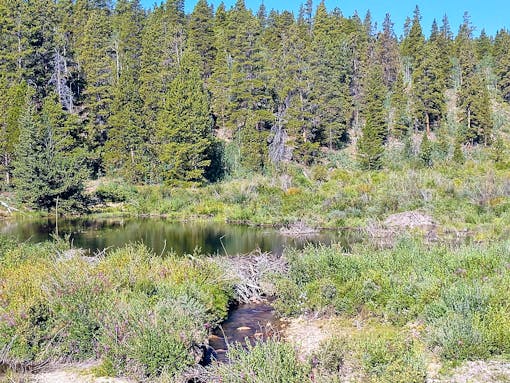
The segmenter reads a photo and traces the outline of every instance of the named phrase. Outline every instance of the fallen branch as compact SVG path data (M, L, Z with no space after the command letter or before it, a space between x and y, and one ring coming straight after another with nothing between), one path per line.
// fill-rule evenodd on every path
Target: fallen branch
M0 205L6 208L9 213L11 213L15 211L19 211L19 210L9 205L5 202L0 200Z
M232 257L221 257L217 258L218 263L226 272L226 273L233 282L237 300L242 303L246 303L256 301L261 301L272 289L270 280L267 277L273 274L278 274L284 272L287 268L287 262L281 257L268 253L264 253L259 250L247 255L243 255Z

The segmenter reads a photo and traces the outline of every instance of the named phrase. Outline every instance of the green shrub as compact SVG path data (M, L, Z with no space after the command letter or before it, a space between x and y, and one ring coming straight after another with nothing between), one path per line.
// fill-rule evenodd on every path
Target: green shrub
M82 361L94 357L102 358L105 364L104 371L109 375L124 373L142 379L155 377L164 371L173 376L195 363L191 345L205 342L208 328L223 319L226 315L232 294L232 287L216 264L205 258L193 258L157 257L141 245L132 245L113 251L106 257L92 262L78 255L71 256L57 249L60 243L36 245L23 244L6 251L0 264L0 349L5 350L2 360L11 365L24 365L31 362L60 361Z
M433 322L430 328L429 341L432 348L438 347L440 355L444 358L450 360L474 360L487 358L489 355L489 349L485 340L481 321L479 315L464 315L456 313L451 313Z
M122 180L112 180L110 181L102 182L97 188L95 192L96 197L105 202L124 202L129 200L133 198L136 193L136 189Z
M411 339L406 339L400 334L394 334L386 331L384 332L377 332L366 337L360 341L359 348L362 366L369 382L406 383L412 383L425 382L426 378L426 368L425 363L420 351Z
M298 360L298 356L296 350L289 344L275 340L269 340L264 343L249 344L248 349L236 345L230 348L228 353L229 363L216 365L213 370L219 381L227 383L304 383L310 381L309 376L309 367Z

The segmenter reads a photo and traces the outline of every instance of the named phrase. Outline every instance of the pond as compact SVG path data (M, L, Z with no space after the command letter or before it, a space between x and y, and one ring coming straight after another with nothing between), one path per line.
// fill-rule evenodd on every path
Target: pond
M107 248L114 248L121 247L128 243L143 243L157 254L161 254L172 251L180 255L193 253L230 255L243 254L259 249L265 252L272 252L280 255L285 247L296 248L301 248L309 243L329 245L333 242L338 243L344 248L348 248L351 243L356 241L356 233L338 232L333 231L321 233L312 237L297 239L284 236L276 229L206 222L180 223L170 222L164 219L150 218L127 218L83 219L74 219L58 220L59 235L64 238L68 235L74 246L85 249L92 253ZM51 219L38 220L0 221L0 233L11 235L22 241L39 242L51 239L55 231L55 221Z
M83 248L93 254L106 248L110 249L124 246L129 243L143 243L157 254L162 254L172 251L179 255L192 253L229 255L246 254L258 249L280 255L286 247L301 248L309 244L326 244L336 243L342 248L349 249L351 243L359 241L359 235L354 232L342 232L328 231L303 239L292 238L282 235L277 229L243 226L209 222L179 223L170 222L163 219L147 218L110 218L108 219L75 219L59 220L58 227L60 236L69 239L75 247ZM220 328L215 329L209 340L219 361L223 362L227 360L226 351L229 345L238 342L244 345L246 341L262 340L279 330L279 321L270 304L265 303L241 304L231 308L229 317ZM55 221L50 219L22 221L0 221L0 233L11 235L22 241L39 242L50 240L55 232Z

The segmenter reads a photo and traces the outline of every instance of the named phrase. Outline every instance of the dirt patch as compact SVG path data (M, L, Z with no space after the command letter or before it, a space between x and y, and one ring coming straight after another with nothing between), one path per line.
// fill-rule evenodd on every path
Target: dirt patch
M431 216L417 211L407 211L409 212L404 212L390 215L384 222L384 226L391 228L428 228L436 226L436 223Z
M33 374L28 373L24 374L14 374L12 378L8 377L6 381L13 382L47 383L135 383L132 380L125 378L95 377L92 373L92 368L96 367L99 362L95 361L93 362L65 365L56 365L48 367L41 371ZM2 381L2 377L0 373L0 381Z
M427 379L427 383L503 383L507 382L510 383L510 362L498 361L470 361L454 369L448 376L434 377Z
M297 319L284 320L282 327L285 327L282 331L284 338L293 344L299 351L300 358L304 361L308 359L312 354L318 350L322 342L331 336L338 333L337 331L333 331L334 329L333 321L329 319L315 319L309 320L305 318L297 318Z

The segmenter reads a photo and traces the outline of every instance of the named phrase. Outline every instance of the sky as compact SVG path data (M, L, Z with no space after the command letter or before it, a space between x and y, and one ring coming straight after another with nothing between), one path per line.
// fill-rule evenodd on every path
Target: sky
M427 36L430 31L430 27L435 17L440 25L444 13L448 15L452 30L455 34L463 19L464 12L468 11L471 17L472 24L476 27L475 36L484 28L489 35L494 35L501 28L510 28L510 0L430 0L426 1L410 0L397 0L389 1L367 0L363 1L355 0L325 0L328 11L338 6L345 17L351 16L356 9L362 18L363 18L369 8L373 19L380 27L386 13L390 13L397 36L401 35L404 22L407 16L411 17L416 4L420 7L422 18L422 27ZM272 0L263 0L268 11L272 9L293 11L297 15L300 5L307 0L292 1ZM246 5L256 11L259 7L261 0L245 0ZM185 8L187 13L191 12L197 0L185 0ZM142 4L148 8L155 4L155 0L141 0ZM237 0L223 0L228 9L234 4ZM216 7L222 0L208 0L208 2ZM314 5L318 4L320 0L315 0Z

